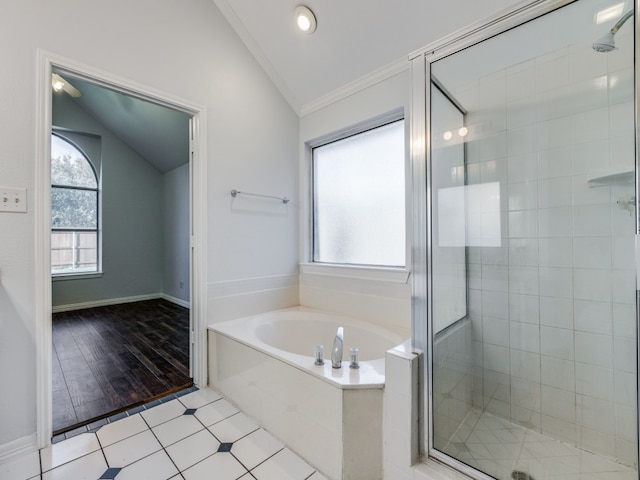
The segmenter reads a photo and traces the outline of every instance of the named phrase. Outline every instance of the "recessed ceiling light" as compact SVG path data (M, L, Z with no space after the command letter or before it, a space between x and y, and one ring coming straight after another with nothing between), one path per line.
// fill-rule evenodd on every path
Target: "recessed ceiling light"
M298 5L295 9L294 14L297 27L303 32L309 34L313 33L316 29L317 25L316 19L314 13L307 7L302 5Z

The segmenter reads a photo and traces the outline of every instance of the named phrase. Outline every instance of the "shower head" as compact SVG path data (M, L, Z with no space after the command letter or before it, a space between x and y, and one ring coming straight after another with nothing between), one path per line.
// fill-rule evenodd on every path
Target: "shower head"
M634 13L633 9L624 14L609 31L602 37L592 44L592 47L595 51L605 53L610 52L617 49L615 46L615 39L614 37L616 33L622 26Z
M605 53L610 52L617 49L615 45L615 40L613 32L610 31L591 45L593 49L598 52Z

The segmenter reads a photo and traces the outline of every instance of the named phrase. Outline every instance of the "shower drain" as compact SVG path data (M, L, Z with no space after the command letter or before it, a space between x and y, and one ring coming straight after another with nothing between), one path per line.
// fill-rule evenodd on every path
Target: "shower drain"
M512 472L511 476L512 480L534 480L532 476L531 477L528 473L521 471L516 470Z

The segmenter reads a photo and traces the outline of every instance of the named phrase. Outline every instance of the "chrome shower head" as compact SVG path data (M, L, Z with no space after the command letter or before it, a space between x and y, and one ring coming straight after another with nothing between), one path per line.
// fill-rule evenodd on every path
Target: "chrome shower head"
M635 13L633 9L625 13L608 32L602 37L592 44L592 47L595 51L605 53L610 52L617 49L615 46L615 39L614 37L616 33L629 18Z
M610 52L617 49L615 45L615 40L613 32L610 31L591 45L593 49L598 52L605 53Z

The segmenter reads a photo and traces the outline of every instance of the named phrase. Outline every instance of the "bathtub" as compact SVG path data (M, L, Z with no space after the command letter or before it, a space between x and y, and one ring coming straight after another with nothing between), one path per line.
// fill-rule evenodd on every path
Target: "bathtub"
M382 397L384 385L384 355L387 350L403 342L407 332L392 331L364 322L303 307L295 307L216 324L209 327L209 384L225 396L323 474L333 480L374 480L382 478ZM342 368L333 370L330 359L332 343L339 326L344 327L344 350ZM359 348L360 369L349 369L349 347ZM314 364L315 345L324 345L325 363L319 366Z

